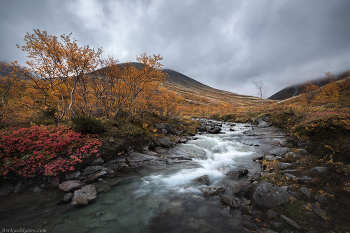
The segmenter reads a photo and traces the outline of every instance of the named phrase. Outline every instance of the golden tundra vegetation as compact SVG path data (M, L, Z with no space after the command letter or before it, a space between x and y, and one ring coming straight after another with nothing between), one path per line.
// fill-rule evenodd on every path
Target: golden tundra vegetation
M63 158L63 150L48 137L56 133L58 137L68 139L61 143L72 150L78 140L90 146L85 148L91 154L97 153L96 147L114 140L114 148L103 146L98 153L106 155L112 150L122 150L132 145L141 147L157 137L161 137L155 128L155 124L163 122L174 124L184 133L195 133L199 123L190 119L194 117L202 117L232 122L247 122L256 123L258 118L267 118L275 126L283 128L289 133L290 137L287 141L295 145L304 141L309 155L299 159L289 159L299 165L300 174L315 166L326 166L330 168L330 174L325 178L316 180L307 187L330 198L332 205L326 206L329 216L325 224L331 220L334 227L340 231L347 225L347 211L350 207L350 73L345 73L337 81L332 73L326 72L327 85L319 87L309 81L304 87L301 94L282 101L266 100L256 97L240 95L211 88L174 71L162 69L162 56L142 54L137 58L138 63L119 63L111 57L102 58L102 49L94 50L88 46L80 47L70 35L53 36L44 31L34 30L34 33L27 33L24 38L25 44L17 47L27 53L29 60L23 67L15 62L10 64L2 63L0 67L0 92L1 96L0 113L0 162L1 179L14 179L19 176L33 176L40 174L56 175L67 170L73 170L82 162L82 157ZM17 146L21 137L26 137L38 144L43 144L39 152L34 152L34 145L23 148L24 153L13 147ZM285 185L293 182L277 175L265 179L280 185ZM295 205L288 210L297 217L301 207ZM40 169L33 157L47 161ZM40 140L39 135L47 135L47 141ZM14 172L22 167L21 173Z

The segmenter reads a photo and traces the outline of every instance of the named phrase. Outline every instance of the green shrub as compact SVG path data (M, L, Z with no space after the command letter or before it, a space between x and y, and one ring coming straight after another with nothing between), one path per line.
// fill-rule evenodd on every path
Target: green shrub
M95 118L86 116L78 115L76 116L72 116L71 119L73 126L72 124L72 129L76 132L80 132L86 134L98 134L104 132L104 128L103 123L99 120Z

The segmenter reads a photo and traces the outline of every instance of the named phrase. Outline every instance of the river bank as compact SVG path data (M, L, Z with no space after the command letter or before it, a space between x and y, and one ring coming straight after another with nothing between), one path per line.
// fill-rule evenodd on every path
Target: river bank
M112 229L121 229L125 232L165 232L232 232L245 232L269 229L275 231L314 232L318 221L325 221L320 208L315 202L317 197L311 191L311 198L306 200L306 183L318 175L314 174L308 178L301 175L296 160L309 155L301 148L289 148L286 139L286 133L281 130L262 123L257 126L242 124L214 122L221 125L222 133L207 134L207 133L197 135L185 144L179 144L175 147L157 149L160 153L146 149L143 154L132 152L127 156L108 165L119 167L124 162L124 171L108 178L107 172L93 183L96 189L97 197L92 204L82 208L73 208L69 202L61 202L66 192L57 189L36 193L13 194L0 198L2 225L9 227L16 223L18 227L42 227L57 232L63 229L73 229L72 221L82 227L85 223L84 216L94 223L93 226L88 227L89 231L113 232ZM304 213L311 215L309 221L305 223L305 215L301 221L298 215L301 202L306 205ZM272 195L276 197L267 200L259 197ZM204 120L202 126L214 123ZM262 164L265 170L261 171L260 161L266 161ZM42 217L45 212L51 217ZM299 207L294 211L294 203ZM265 190L270 190L266 193L258 193ZM281 196L275 195L282 192ZM34 210L37 214L33 215Z

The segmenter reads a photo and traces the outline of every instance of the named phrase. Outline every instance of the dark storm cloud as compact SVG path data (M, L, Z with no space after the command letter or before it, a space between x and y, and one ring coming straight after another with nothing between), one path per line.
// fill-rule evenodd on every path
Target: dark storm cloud
M137 55L146 52L150 54L161 54L164 58L163 64L167 68L173 69L213 87L242 94L256 95L251 79L262 80L271 87L270 95L287 86L323 76L325 71L339 72L350 69L348 61L350 60L350 0L314 0L304 1L300 0L258 1L205 1L201 0L185 1L158 0L150 1L116 1L80 0L72 1L17 0L13 1L1 1L0 15L1 19L0 60L8 61L12 60L25 61L25 54L15 47L15 44L22 44L25 33L37 28L54 35L73 33L73 37L79 40L80 45L89 45L95 48L103 47L105 55L112 55L121 62L134 61Z

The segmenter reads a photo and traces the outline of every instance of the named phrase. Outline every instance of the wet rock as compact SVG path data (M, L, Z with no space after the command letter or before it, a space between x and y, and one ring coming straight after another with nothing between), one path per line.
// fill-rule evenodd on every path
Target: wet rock
M264 160L269 161L280 160L283 158L279 156L264 156Z
M252 183L248 181L244 181L246 182L242 182L237 184L233 186L233 194L234 194L238 196L245 196L248 192L251 187L252 187Z
M226 195L222 195L221 197L221 201L225 204L231 207L238 208L240 207L239 202L234 196Z
M190 218L186 225L186 227L192 230L198 230L200 226L200 222L199 220L194 218Z
M268 218L270 219L274 218L278 216L278 213L274 211L271 209L269 209L266 213Z
M162 147L169 148L171 147L171 143L170 138L166 137L164 137L159 139L158 140L158 141Z
M257 156L259 157L255 157L254 156L253 161L258 161L258 162L263 160L264 158L264 156Z
M265 121L261 120L257 126L259 128L264 128L269 127L269 123Z
M63 197L63 201L66 202L71 201L72 197L73 197L73 193L69 192L70 193L66 193Z
M315 168L311 168L310 171L311 173L319 176L325 176L327 173L329 169L328 167L313 167Z
M289 218L283 215L281 215L281 217L285 222L294 227L297 229L301 229L301 228L296 222Z
M96 159L92 162L92 166L96 165L100 165L104 164L104 160L100 157Z
M208 175L205 175L201 176L195 179L196 180L202 184L207 185L208 187L209 183L209 176Z
M105 176L108 172L106 170L102 170L96 173L91 174L87 176L87 180L90 182L94 181L98 179L103 176Z
M221 128L217 126L215 126L214 129L213 129L209 132L212 134L217 134L221 132Z
M77 179L81 174L81 172L79 171L71 171L73 172L69 172L65 173L65 179L68 180Z
M234 229L236 229L242 224L241 221L240 221L236 218L232 218L227 221L228 226Z
M91 201L95 199L96 199L96 190L94 185L85 185L87 186L83 186L81 189L77 190L74 191L74 195L71 204L74 205L86 205Z
M163 134L167 134L169 132L165 129L161 129L161 131Z
M81 175L88 175L95 172L102 170L102 167L98 165L94 165L96 166L91 166L87 167L83 170L83 174Z
M180 143L185 143L189 140L185 137L181 137L179 140Z
M23 181L19 181L16 185L13 190L14 193L19 193L23 192L29 188L29 186L34 182L31 180L25 180Z
M238 169L240 170L235 170L226 172L225 174L228 178L229 177L233 179L236 179L241 178L247 175L250 172L246 169Z
M300 171L296 169L292 169L290 170L286 170L278 171L278 174L292 173Z
M69 192L79 188L83 187L84 183L78 180L68 180L70 181L66 181L62 183L58 186L62 191Z
M304 187L303 187L299 189L299 193L300 192L305 195L308 199L311 199L312 197L312 193L308 188Z
M277 207L292 201L295 198L285 190L281 188L266 181L262 181L253 188L252 200L253 204L264 208L270 208Z
M203 188L201 190L204 194L204 195L208 197L210 196L217 195L217 194L225 192L225 187L223 186L209 186L211 187Z
M230 128L229 131L236 131L232 128Z
M42 192L42 189L40 187L36 186L33 188L33 192L36 193Z
M286 153L290 151L290 149L288 148L278 147L280 148L276 148L271 151L270 150L270 154L275 155L273 156L277 156L284 157Z
M292 163L278 162L277 165L278 170L284 170L293 165Z
M230 206L225 207L223 210L222 208L221 214L224 216L229 216L230 212Z

